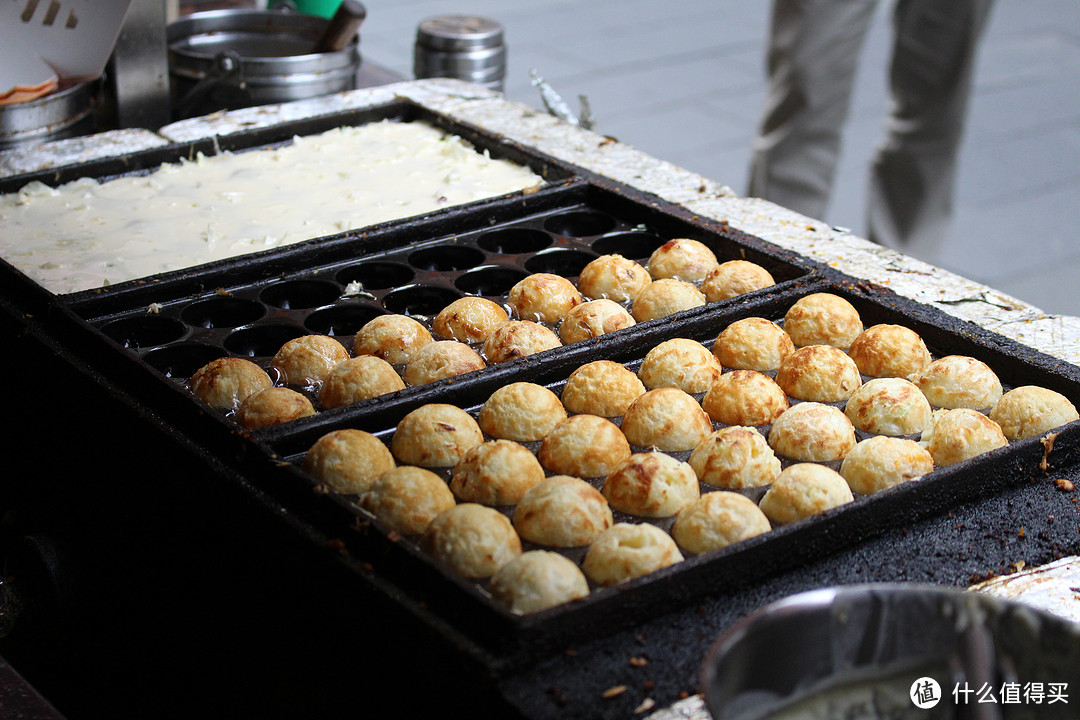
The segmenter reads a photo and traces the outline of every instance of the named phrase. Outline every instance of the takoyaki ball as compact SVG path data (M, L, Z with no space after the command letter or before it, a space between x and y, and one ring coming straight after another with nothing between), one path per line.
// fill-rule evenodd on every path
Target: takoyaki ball
M722 374L705 395L700 404L713 421L728 425L758 426L770 424L789 408L789 400L777 383L768 376L754 370L735 370Z
M654 448L667 452L690 451L712 432L712 424L708 415L691 395L677 388L666 387L647 391L632 402L622 417L621 429L631 444L643 448Z
M247 397L238 407L234 417L235 421L245 429L252 430L278 425L314 415L316 411L310 400L303 394L290 388L282 387L269 387Z
M932 410L928 401L921 391L911 382L902 378L887 377L868 380L853 393L846 403L845 413L857 429L879 435L895 436L919 434L927 428L931 420Z
M826 466L806 461L787 467L767 491L760 501L760 507L773 525L788 524L841 506L854 500L852 492L844 478L836 471Z
M494 506L513 505L520 501L527 491L544 479L545 473L534 453L522 445L513 441L497 439L484 442L468 450L454 466L451 474L450 488L459 501L477 503Z
M559 326L559 336L563 344L567 344L592 339L605 334L633 326L636 322L630 313L622 306L612 300L600 299L585 302L572 308Z
M805 462L825 462L841 460L855 447L856 439L853 425L843 412L836 407L814 402L802 402L792 406L773 422L768 437L769 444L777 454L795 460Z
M470 345L454 340L442 340L429 343L417 351L405 366L404 379L407 384L414 387L461 375L483 369L486 365L483 359Z
M384 473L395 467L394 458L385 444L372 434L356 429L347 428L332 431L320 437L305 453L302 468L322 484L335 492L346 494L357 494L365 491Z
M558 396L546 387L528 382L515 382L497 389L482 406L477 419L482 430L489 436L520 442L540 441L560 422L567 417L566 410Z
M1027 385L1015 388L1005 393L989 414L990 419L999 424L1007 438L1012 441L1043 434L1080 418L1076 408L1064 395L1046 388L1032 385Z
M785 358L776 374L776 383L792 398L820 402L845 402L861 384L861 375L854 361L843 351L829 345L810 345L798 349Z
M638 377L646 388L653 389L664 387L674 387L690 394L705 393L720 376L723 368L719 360L707 348L697 341L684 338L675 338L663 342L651 349L646 355L638 371Z
M929 428L922 436L922 441L932 456L937 466L948 466L1007 445L1008 441L1000 426L988 417L977 411L967 408L956 408L937 411Z
M527 491L514 509L513 522L521 538L527 541L550 547L576 547L588 545L600 533L612 526L613 516L607 501L603 494L589 483L577 478L564 475L555 475L545 479Z
M700 481L718 487L735 490L770 485L781 472L781 463L763 435L752 427L730 426L714 431L695 447L688 461Z
M436 516L455 506L456 501L446 482L432 471L420 467L404 465L393 468L380 475L360 497L360 506L391 528L404 535L417 535L423 533Z
M561 393L561 400L568 412L595 415L602 417L615 417L622 416L633 401L645 393L646 389L636 374L622 364L607 360L600 360L587 363L574 370L568 378Z
M932 362L913 380L933 406L949 409L962 408L981 410L993 408L1002 397L1003 389L997 374L985 363L973 357L954 355L948 355Z
M510 321L508 314L502 306L488 299L474 296L467 296L454 301L438 313L433 320L432 328L435 334L445 339L449 339L471 344L483 343L495 330Z
M561 342L555 332L544 325L528 320L512 320L494 330L482 346L483 355L489 363L496 364L510 361L561 346Z
M569 602L587 597L590 591L587 580L581 569L571 560L555 552L543 550L532 550L521 554L503 566L492 576L488 589L494 598L504 604L513 614L524 615L539 612Z
M778 369L785 358L796 349L794 344L783 328L768 319L757 317L750 317L733 322L722 331L713 344L712 351L724 367L743 370L754 370L760 372L768 372Z
M909 481L917 479L933 470L934 462L930 452L916 441L896 437L876 436L859 442L845 458L839 471L853 492L866 495L881 491Z
M581 478L604 477L611 473L618 465L631 455L631 447L619 427L609 420L593 415L582 414L571 416L557 425L544 439L537 453L538 458L544 468L552 473Z
M680 511L675 520L670 534L684 553L695 555L721 549L771 530L771 525L764 513L752 500L740 494L732 492L718 491L707 493Z
M648 517L671 517L683 508L701 496L697 476L688 464L662 452L646 452L633 454L614 469L605 480L602 491L612 509L637 516Z
M581 294L572 282L561 276L550 273L534 273L515 284L508 293L507 301L518 319L540 322L555 325L574 307L584 302Z
M706 301L705 297L697 287L688 282L673 278L663 278L652 282L641 291L633 304L632 314L636 321L641 322L670 316L675 313L705 305Z
M672 278L691 283L701 283L712 270L718 267L719 263L713 251L702 242L685 238L676 238L666 242L651 254L646 267L653 280Z
M895 377L908 379L921 373L931 361L931 356L923 340L915 331L899 325L889 324L878 324L865 329L852 343L848 350L848 354L854 361L862 374L872 377Z
M343 361L333 368L323 383L318 395L319 403L323 408L329 409L341 407L364 400L395 392L405 388L405 384L401 377L391 364L380 358L370 355L360 355Z
M354 336L353 355L374 355L394 365L405 365L419 349L433 341L432 336L425 326L413 318L399 314L380 315L366 323Z
M863 330L861 318L855 307L845 299L832 293L812 293L802 298L789 308L784 319L784 329L798 347L819 344L828 345L842 349L847 349Z
M634 524L628 523L618 523L599 535L589 547L581 567L588 579L601 587L610 587L648 574L680 562L684 559L674 540L660 528L647 523Z
M467 451L483 442L483 434L473 417L460 408L449 404L429 403L409 412L397 425L391 441L391 451L398 462L427 468L438 467L453 467Z
M310 386L322 383L336 365L350 357L348 350L337 339L324 335L305 335L291 340L282 345L271 361L271 368L277 372L283 383L298 386Z
M646 269L637 262L618 254L607 254L599 257L589 262L582 270L579 276L577 286L580 292L588 299L608 299L620 303L632 301L639 295L642 289L650 283L652 279Z
M509 519L496 509L475 503L462 503L450 508L433 519L421 537L420 544L422 549L463 577L476 579L490 577L509 562L522 554L521 542Z
M189 380L188 386L195 396L215 409L226 411L234 411L248 396L270 387L274 384L266 371L252 361L243 358L223 357L214 360L197 370Z
M744 260L732 260L720 264L705 277L700 287L709 302L715 302L776 285L770 272L758 264Z

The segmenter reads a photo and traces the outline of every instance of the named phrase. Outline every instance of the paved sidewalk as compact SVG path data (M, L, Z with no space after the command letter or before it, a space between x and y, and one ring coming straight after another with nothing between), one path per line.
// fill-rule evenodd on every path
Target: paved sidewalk
M509 56L506 96L513 100L544 108L528 74L534 68L578 111L578 95L587 95L599 132L744 192L749 151L764 93L764 55L770 3L738 0L518 0L499 2L495 0L367 0L368 17L360 32L363 56L410 78L416 25L427 16L456 13L483 15L499 20L505 27ZM1025 300L1049 313L1080 315L1080 294L1073 290L1080 262L1080 4L1076 0L998 0L979 58L975 92L960 168L956 221L951 240L927 260ZM832 205L824 220L862 234L867 163L880 136L886 100L884 82L889 50L889 3L883 3L867 43Z

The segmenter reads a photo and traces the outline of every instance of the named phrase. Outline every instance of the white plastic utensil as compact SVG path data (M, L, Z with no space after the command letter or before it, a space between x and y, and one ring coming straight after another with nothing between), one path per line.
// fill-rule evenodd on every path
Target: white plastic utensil
M9 94L17 87L38 87L55 78L61 82L93 79L101 75L114 47L131 0L8 0L0 4L0 97Z

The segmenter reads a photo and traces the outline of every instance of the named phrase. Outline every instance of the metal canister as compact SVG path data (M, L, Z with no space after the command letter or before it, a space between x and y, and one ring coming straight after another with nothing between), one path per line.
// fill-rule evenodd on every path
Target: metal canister
M89 134L94 131L94 110L98 100L99 82L83 82L28 102L0 106L0 150L26 147L46 142Z
M449 77L471 82L499 92L503 91L506 69L507 52L502 24L488 18L465 15L446 15L423 20L418 26L415 46L414 73L416 78Z

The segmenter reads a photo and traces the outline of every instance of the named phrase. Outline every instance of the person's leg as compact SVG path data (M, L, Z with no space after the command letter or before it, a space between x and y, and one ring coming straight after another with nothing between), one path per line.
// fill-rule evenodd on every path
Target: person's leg
M869 239L929 260L946 237L952 208L957 159L971 90L977 45L990 11L992 0L897 0L894 19L895 41L889 76L892 103L886 129L886 137L871 166L868 217Z
M821 218L826 211L841 143L841 132L847 116L861 47L877 0L774 0L770 41L767 58L769 88L762 120L753 146L748 195L767 199L814 218Z

